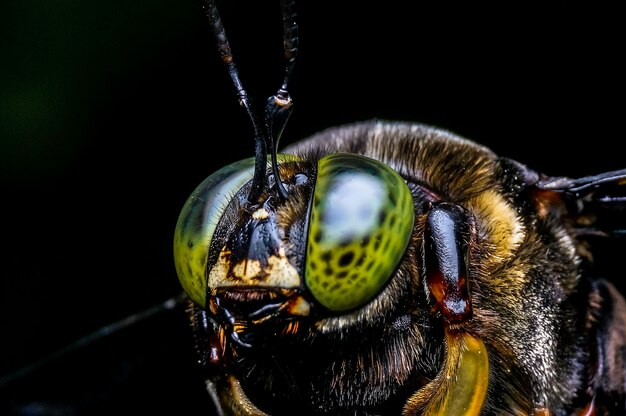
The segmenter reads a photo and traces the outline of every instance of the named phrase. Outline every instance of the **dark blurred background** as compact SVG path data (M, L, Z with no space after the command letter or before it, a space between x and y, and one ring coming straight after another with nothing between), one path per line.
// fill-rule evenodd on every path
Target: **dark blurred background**
M195 186L218 167L253 154L251 131L219 56L200 0L69 1L5 0L0 7L0 192L3 247L0 256L0 375L10 374L102 326L176 295L180 291L172 260L171 243L178 212ZM291 89L296 106L281 145L287 144L326 127L374 117L418 121L446 128L551 175L581 176L626 167L622 151L626 68L623 59L625 27L615 4L564 1L504 2L469 6L468 2L415 2L385 1L368 7L366 2L298 2L301 41ZM191 411L212 414L194 362L187 318L181 308L134 326L46 366L0 389L0 414L31 415L174 414ZM283 71L280 11L277 1L239 0L219 3L244 85L252 96L264 99L278 88Z

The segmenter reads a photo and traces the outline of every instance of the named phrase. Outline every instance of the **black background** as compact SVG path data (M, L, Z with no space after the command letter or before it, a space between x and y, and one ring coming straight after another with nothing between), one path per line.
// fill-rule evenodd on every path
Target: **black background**
M179 293L170 244L179 210L195 186L218 167L253 154L252 132L216 51L210 28L199 0L44 2L4 1L0 15L0 148L2 247L0 274L0 374L9 374L96 329ZM436 5L394 1L380 3L315 1L298 3L301 43L291 88L296 105L281 146L327 127L373 117L417 121L446 128L551 175L582 176L625 167L623 153L624 89L624 27L615 6L559 1L481 4L440 2ZM49 365L0 389L0 414L61 415L212 413L193 361L187 317L179 309L130 328ZM280 13L277 1L236 1L219 3L244 85L258 101L275 92L283 74Z

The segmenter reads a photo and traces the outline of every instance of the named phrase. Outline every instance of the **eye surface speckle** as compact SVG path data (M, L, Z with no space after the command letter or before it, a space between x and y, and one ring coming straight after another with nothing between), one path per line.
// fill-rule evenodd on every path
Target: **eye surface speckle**
M318 177L311 217L305 275L305 282L315 299L328 309L337 312L350 310L365 305L381 290L393 274L407 247L414 220L413 201L409 190L403 179L389 167L373 159L353 154L333 154L320 159Z

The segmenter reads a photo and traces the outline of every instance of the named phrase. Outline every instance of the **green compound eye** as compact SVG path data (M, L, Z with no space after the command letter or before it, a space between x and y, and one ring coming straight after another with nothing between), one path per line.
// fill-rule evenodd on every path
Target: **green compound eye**
M207 286L206 275L206 269L209 247L218 222L221 217L226 206L236 192L247 182L252 178L254 170L254 158L248 158L231 164L220 169L204 180L194 191L186 202L179 216L174 235L174 258L175 266L179 280L183 288L192 301L198 305L205 307Z
M305 275L305 283L315 299L328 309L337 312L350 310L364 305L376 296L389 279L406 251L412 231L414 219L413 201L409 188L399 174L383 163L360 155L339 153L323 157L318 164L318 176L313 200L308 239Z

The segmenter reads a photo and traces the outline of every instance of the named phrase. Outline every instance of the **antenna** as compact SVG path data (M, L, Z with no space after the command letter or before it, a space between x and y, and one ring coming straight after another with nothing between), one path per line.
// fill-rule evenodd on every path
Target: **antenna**
M265 175L267 162L267 153L270 152L273 172L278 193L281 200L287 200L288 194L280 178L277 161L277 149L280 138L293 109L293 102L288 91L288 86L293 70L298 50L298 27L296 21L296 14L293 0L281 0L281 11L283 18L283 41L285 61L285 75L282 83L276 94L269 97L266 102L263 129L253 109L251 100L242 84L223 25L214 0L204 0L206 14L211 24L217 43L218 50L236 89L240 104L244 109L251 121L254 132L255 146L255 168L248 200L252 204L256 203L266 183Z

